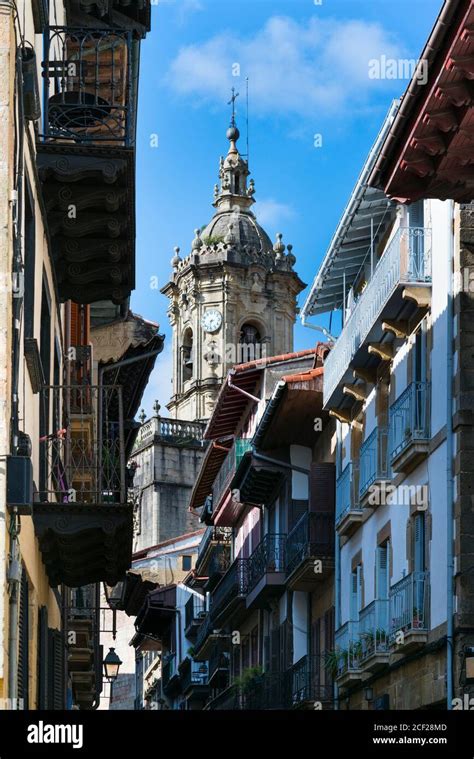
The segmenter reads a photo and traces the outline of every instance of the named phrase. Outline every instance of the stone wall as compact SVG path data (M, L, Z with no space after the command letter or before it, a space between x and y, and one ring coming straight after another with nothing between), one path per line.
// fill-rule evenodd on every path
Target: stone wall
M190 513L188 509L192 488L196 480L205 450L197 442L187 444L156 440L152 444L134 453L133 458L138 463L134 484L141 492L136 523L138 526L135 538L134 551L139 551L175 537L194 531L202 526L196 516Z
M391 670L375 679L363 683L358 690L347 697L342 696L340 700L340 708L355 710L374 708L374 704L366 701L365 696L365 689L369 684L373 690L374 700L388 693L390 710L411 710L430 707L438 705L445 709L446 689L446 648L432 653L424 653L419 658L404 662L397 668Z

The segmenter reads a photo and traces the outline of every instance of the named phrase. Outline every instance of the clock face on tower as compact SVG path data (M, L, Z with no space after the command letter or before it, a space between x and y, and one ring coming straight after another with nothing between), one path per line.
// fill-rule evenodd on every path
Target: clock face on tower
M201 323L204 331L211 333L216 332L220 328L222 321L222 316L220 312L216 309L210 309L205 311L202 317Z

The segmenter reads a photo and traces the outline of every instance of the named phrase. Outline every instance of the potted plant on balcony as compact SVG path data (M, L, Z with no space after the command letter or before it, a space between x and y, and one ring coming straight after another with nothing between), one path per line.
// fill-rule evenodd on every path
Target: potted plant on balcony
M259 665L245 669L239 677L235 678L232 687L236 690L246 695L253 691L262 681L263 677L263 668Z
M347 670L349 657L349 651L346 649L339 649L341 648L328 652L326 655L325 666L332 677L335 677Z
M412 625L413 629L419 629L423 627L423 615L422 610L421 610L414 606L413 610L412 621Z

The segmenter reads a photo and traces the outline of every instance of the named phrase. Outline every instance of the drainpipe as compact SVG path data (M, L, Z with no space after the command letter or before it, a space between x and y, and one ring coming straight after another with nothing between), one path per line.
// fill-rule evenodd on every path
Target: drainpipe
M340 542L337 530L335 530L335 629L337 630L341 625L341 567ZM342 431L341 424L337 422L336 472L338 477L341 469L341 459ZM335 709L339 710L339 691L337 681L334 684L334 701Z
M301 318L301 322L303 326L317 331L322 333L328 341L335 343L336 339L327 329L319 325L311 324L307 322L307 318L304 313Z
M454 488L452 462L453 458L453 404L452 382L453 360L452 352L454 331L453 318L453 274L455 205L453 200L450 200L450 215L451 227L449 231L449 247L447 281L447 352L446 361L447 383L447 397L446 444L447 506L447 602L446 610L447 616L447 709L452 711L454 694L453 671L454 641L454 564L453 541L454 534L453 515L453 502Z
M252 455L258 460L264 461L264 462L279 466L308 475L310 475L310 470L292 464L284 461L267 456L257 451L254 445L252 445Z
M19 601L19 590L22 573L18 539L19 530L18 517L14 512L11 516L9 531L10 535L10 553L7 577L9 594L8 648L8 697L11 699L16 699L18 695L18 636L19 628L18 623Z
M240 393L256 403L259 403L261 399L249 393L242 388L239 387L233 384L230 377L230 373L227 379L227 383L230 388Z

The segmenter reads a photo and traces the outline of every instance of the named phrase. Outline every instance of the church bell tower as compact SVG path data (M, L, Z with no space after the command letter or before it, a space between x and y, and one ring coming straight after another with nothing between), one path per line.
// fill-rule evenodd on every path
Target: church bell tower
M226 157L221 157L219 164L219 182L214 189L214 216L205 228L196 230L189 255L182 257L178 247L171 260L172 276L162 291L169 299L168 313L173 333L173 394L168 408L173 418L190 421L207 420L211 414L221 385L229 369L235 364L293 351L293 328L296 316L297 296L306 287L294 270L295 259L291 245L285 245L279 233L274 244L259 223L252 209L255 203L255 185L250 173L247 159L240 154L237 145L240 135L235 120L233 93L231 123L226 135L229 145Z

